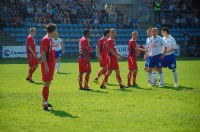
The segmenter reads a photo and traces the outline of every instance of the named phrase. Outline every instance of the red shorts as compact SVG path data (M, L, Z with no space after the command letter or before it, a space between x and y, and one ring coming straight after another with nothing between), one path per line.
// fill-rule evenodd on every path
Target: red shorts
M47 63L49 67L49 74L46 74L45 69L44 63L41 61L41 67L42 75L42 79L44 82L48 82L53 80L55 66L55 62L53 61L47 61Z
M78 58L79 72L79 73L90 72L91 72L91 66L90 61L89 59L87 64L86 65L84 58L80 57Z
M117 61L116 57L108 57L107 60L108 66L108 70L115 70L119 69L118 60Z
M136 57L134 57L128 56L127 60L128 58L128 68L129 70L133 70L137 69L137 66Z
M102 57L102 60L100 62L100 67L107 67L107 57Z
M32 66L38 65L38 58L36 57L35 59L31 53L28 53L27 55L29 67L34 67Z

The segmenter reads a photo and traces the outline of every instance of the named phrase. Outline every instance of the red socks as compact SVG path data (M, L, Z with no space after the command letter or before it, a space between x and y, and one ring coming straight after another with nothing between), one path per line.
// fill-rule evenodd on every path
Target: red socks
M99 80L98 79L102 74L105 75L107 71L108 70L103 70L99 71L99 72L96 78L95 79L95 80Z
M48 101L49 91L49 87L43 87L42 95L43 97L43 102L47 102Z
M128 80L128 84L130 87L131 83L130 85L132 74L130 71L127 76Z
M80 74L78 78L79 84L79 88L82 88L82 75Z
M88 86L89 78L90 74L86 73L85 78L85 86L83 87L87 88Z
M103 82L101 85L101 87L102 85L103 87L108 80L108 76L109 78L108 74L105 74Z

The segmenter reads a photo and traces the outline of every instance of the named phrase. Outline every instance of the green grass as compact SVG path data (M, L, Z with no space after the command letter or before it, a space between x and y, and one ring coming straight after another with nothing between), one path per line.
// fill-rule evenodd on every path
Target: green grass
M172 73L169 69L164 69L164 78L166 85L164 88L153 87L153 90L147 90L148 87L146 74L143 70L144 61L139 60L138 65L139 69L137 82L141 87L141 89L134 89L120 90L116 80L114 72L109 78L109 83L114 84L111 86L107 86L108 89L104 90L99 89L99 85L94 84L92 81L99 69L99 64L96 60L92 60L92 71L89 84L93 91L79 91L77 79L78 73L78 65L75 59L64 59L61 68L63 74L55 74L54 79L50 88L50 93L49 102L56 106L54 108L51 112L46 112L42 110L42 100L41 93L42 87L40 67L39 67L32 78L37 82L33 85L25 80L28 67L26 59L0 59L0 132L9 131L32 131L36 132L41 131L79 131L83 132L87 131L121 131L125 132L140 131L156 131L160 132L167 131L187 131L195 132L200 131L200 59L186 58L180 57L177 62L178 68L179 89L175 89L173 86L173 78ZM119 62L123 82L126 84L127 80L127 62L124 60ZM102 81L102 76L99 80Z

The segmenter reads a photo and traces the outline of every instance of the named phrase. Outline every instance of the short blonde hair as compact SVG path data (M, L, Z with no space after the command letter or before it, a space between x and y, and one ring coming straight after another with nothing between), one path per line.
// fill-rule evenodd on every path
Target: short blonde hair
M138 34L138 32L137 31L133 31L132 34L133 35L134 34Z
M151 26L148 30L147 28L147 32L152 31L152 30Z
M36 31L36 30L33 26L31 29L30 27L30 32L32 32Z
M155 30L159 30L155 27L151 29L153 30L151 31Z
M116 31L114 28L112 28L111 27L110 32Z

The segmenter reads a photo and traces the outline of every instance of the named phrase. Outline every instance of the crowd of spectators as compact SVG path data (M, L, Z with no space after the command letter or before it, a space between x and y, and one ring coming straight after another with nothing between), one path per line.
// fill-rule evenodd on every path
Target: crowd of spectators
M137 29L138 27L138 23L136 18L134 17L131 19L127 18L129 17L124 16L122 17L118 17L117 23L117 27L120 29L127 29L132 28Z
M166 26L174 28L185 28L189 27L198 28L199 26L200 17L199 10L199 5L197 4L195 4L194 0L143 0L143 3L145 3L149 4L149 8L154 8L155 14L155 15L154 19L155 23L161 23L162 26Z
M95 2L88 0L35 0L19 0L19 2L15 3L10 3L10 1L4 0L3 5L1 6L3 10L3 14L4 18L8 16L10 16L10 17L9 21L11 26L16 27L16 26L20 26L24 23L22 21L26 19L26 18L30 18L32 22L33 21L40 23L52 22L65 24L86 23L85 27L96 27L96 25L106 23L108 19L108 16L105 10L97 10L96 7ZM88 26L86 21L88 21L89 22ZM85 19L85 21L79 21Z

